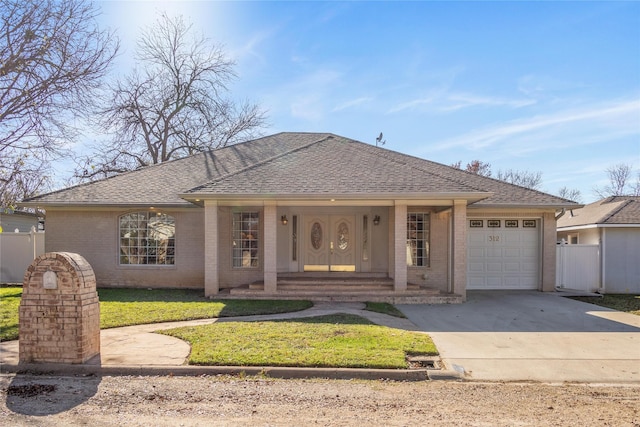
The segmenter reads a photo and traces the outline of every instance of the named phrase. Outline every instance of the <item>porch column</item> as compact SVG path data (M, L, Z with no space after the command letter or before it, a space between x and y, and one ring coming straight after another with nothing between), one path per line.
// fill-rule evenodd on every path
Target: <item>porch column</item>
M543 214L542 222L541 226L543 230L542 241L542 278L541 291L546 292L550 292L555 290L556 278L556 267L557 236L555 212L548 212Z
M453 230L452 249L451 254L452 258L452 275L453 293L460 295L466 300L466 283L467 279L466 275L467 267L467 204L466 200L454 200L452 221L453 223Z
M396 202L394 216L394 290L397 292L406 291L407 287L407 206L406 202Z
M268 293L272 293L276 292L277 286L277 214L277 205L273 202L265 203L264 210L264 291Z
M209 297L218 294L219 290L218 249L218 242L219 238L218 231L218 203L214 200L204 200L205 215L204 234L204 280L205 296Z

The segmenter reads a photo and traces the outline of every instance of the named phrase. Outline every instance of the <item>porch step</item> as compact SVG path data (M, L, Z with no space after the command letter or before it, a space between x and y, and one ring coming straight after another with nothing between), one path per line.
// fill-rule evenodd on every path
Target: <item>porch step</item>
M459 295L442 293L437 290L421 288L416 290L409 290L401 292L396 292L392 290L340 290L326 289L288 290L278 288L274 293L266 293L263 288L250 290L247 286L226 290L215 296L216 299L257 299L264 300L268 299L295 300L305 299L313 301L346 302L384 302L392 304L458 304L464 302L463 298Z
M276 292L265 293L263 282L256 282L246 286L229 289L228 298L275 299L306 299L314 301L359 302L369 301L374 302L386 302L394 304L406 303L441 304L459 303L464 302L459 295L445 294L436 289L424 288L414 284L408 284L407 290L399 292L394 290L393 281L387 278L374 281L370 279L345 279L341 281L311 280L305 277L304 280L279 279ZM228 296L218 294L216 298Z
M385 290L393 290L394 285L392 279L386 278L328 278L300 277L296 278L292 277L290 278L279 278L277 283L278 289L287 290L315 290L320 289L327 290L332 289L336 291L344 291L355 290L362 291ZM249 285L249 289L264 289L263 282L256 282Z

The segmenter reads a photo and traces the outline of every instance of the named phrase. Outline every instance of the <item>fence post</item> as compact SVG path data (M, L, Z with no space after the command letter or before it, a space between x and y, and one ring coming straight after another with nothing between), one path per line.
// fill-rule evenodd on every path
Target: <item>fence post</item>
M37 251L36 236L36 230L35 226L32 226L29 233L32 244L32 259L34 259L38 257Z
M566 281L565 272L566 268L565 267L565 248L567 244L567 241L563 238L560 243L559 248L559 255L560 253L559 260L559 268L558 266L556 267L560 269L560 288L564 288L565 286L565 279Z

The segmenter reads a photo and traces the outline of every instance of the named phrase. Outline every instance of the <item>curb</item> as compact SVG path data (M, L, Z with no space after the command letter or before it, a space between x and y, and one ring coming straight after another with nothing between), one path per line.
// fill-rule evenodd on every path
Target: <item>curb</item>
M89 375L112 376L120 375L145 376L191 376L208 375L261 376L282 379L308 379L312 378L333 379L347 379L409 381L444 380L463 380L462 376L457 371L443 370L411 369L413 370L338 368L318 368L272 367L200 366L117 365L109 365L105 366L81 364L62 364L46 363L38 364L30 363L28 364L5 364L0 367L0 374L35 374L58 375Z

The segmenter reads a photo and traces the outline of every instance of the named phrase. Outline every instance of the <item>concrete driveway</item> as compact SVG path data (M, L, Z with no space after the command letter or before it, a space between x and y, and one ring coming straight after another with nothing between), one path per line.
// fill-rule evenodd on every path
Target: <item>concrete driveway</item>
M476 380L613 383L628 382L640 383L640 317L561 297L559 293L546 293L522 291L469 291L466 303L458 305L402 305L398 306L419 329L430 334L448 368L463 373L467 379Z

